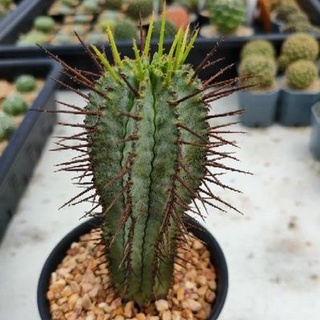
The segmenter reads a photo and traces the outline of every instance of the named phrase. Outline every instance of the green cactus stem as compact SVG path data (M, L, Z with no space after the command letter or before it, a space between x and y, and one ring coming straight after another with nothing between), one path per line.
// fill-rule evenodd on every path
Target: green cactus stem
M151 46L154 18L150 22L147 34L139 46L133 41L133 58L120 56L111 29L107 29L113 64L107 58L105 54L93 45L85 48L99 69L98 80L92 80L92 75L73 68L48 52L50 56L60 61L74 82L91 90L89 95L75 89L87 102L84 110L72 105L62 111L86 117L83 124L64 124L81 128L85 131L59 141L57 150L73 149L80 152L81 156L61 165L61 170L80 172L79 185L87 187L63 206L72 205L88 200L94 202L93 209L86 213L101 218L102 241L106 249L106 257L113 287L124 301L132 300L140 305L166 296L171 286L177 247L184 239L183 235L186 231L185 218L188 211L201 214L200 205L211 205L222 210L237 209L217 196L207 183L235 191L221 182L218 176L229 170L243 172L220 162L225 158L236 159L220 148L225 145L233 146L235 142L223 137L227 124L210 127L207 120L237 113L208 115L210 102L238 90L236 78L217 83L216 79L223 70L202 83L198 75L208 65L216 48L211 51L196 69L186 62L190 51L194 45L198 32L190 33L189 29L178 29L168 53L164 48L165 20L165 11L162 16L162 25L157 48L153 53ZM78 141L78 145L67 145L70 140Z
M0 111L0 142L4 141L9 139L11 135L14 131L16 127L12 117L6 114L2 111Z

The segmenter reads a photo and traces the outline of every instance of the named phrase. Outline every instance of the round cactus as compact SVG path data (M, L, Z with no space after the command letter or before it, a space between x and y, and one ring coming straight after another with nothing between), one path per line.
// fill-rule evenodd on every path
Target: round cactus
M175 35L177 31L177 27L176 26L172 21L168 20L166 22L166 27L164 35L167 38L173 38ZM157 20L156 22L155 20L152 36L152 38L156 38L157 40L160 36L161 28L161 20Z
M34 26L36 30L46 33L53 31L53 30L55 26L55 21L52 17L48 16L39 16L35 18L34 22Z
M26 46L38 44L44 44L48 42L48 39L46 34L40 31L34 30L32 30L29 32L23 37L18 40L17 45L24 46Z
M301 12L298 6L294 3L290 3L288 4L283 4L278 6L275 11L275 15L276 19L282 22L287 22L289 18L292 14L297 14L300 12Z
M117 22L116 23L114 27L114 38L117 40L132 40L133 38L137 38L138 34L138 28L136 24L132 21L128 19L124 19L126 20L120 20Z
M263 55L265 56L274 58L276 54L275 49L273 45L270 41L261 39L256 39L258 40L252 40L245 43L241 50L240 56L241 58L242 59L250 55Z
M5 141L3 140L8 140L11 135L14 131L15 129L15 125L13 120L11 116L8 115L1 111L0 112L0 142Z
M289 65L285 72L285 76L287 84L290 88L300 90L305 89L312 85L316 81L318 77L318 69L315 63L311 61L305 60L298 60Z
M246 6L243 0L216 0L209 5L210 11L210 19L213 24L218 28L218 31L224 34L232 33L245 21L246 13Z
M5 113L9 115L15 116L23 114L27 111L28 107L27 103L26 102L21 96L17 95L13 95L8 97L3 101L2 108Z
M124 1L122 0L105 0L104 2L104 6L108 9L119 10L122 8Z
M276 61L272 57L268 57L260 55L250 55L243 59L240 64L239 69L239 75L245 78L242 80L245 85L253 86L253 89L268 89L273 87L275 83L275 78L277 71L277 66Z
M288 36L282 45L279 59L281 59L282 63L283 67L287 67L291 63L297 60L302 59L313 61L315 61L319 54L319 45L316 39L310 34L298 32ZM285 66L283 62L287 62Z
M29 92L33 91L36 87L37 86L35 77L33 75L27 74L23 74L25 75L21 75L15 80L15 84L17 91L22 92Z
M127 7L126 12L127 16L134 20L139 20L140 18L143 19L148 17L152 14L153 10L153 4L152 0L129 0L127 4Z

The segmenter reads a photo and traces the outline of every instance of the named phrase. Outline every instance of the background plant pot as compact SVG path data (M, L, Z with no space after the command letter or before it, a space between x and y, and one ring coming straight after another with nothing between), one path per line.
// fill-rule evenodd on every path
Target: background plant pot
M311 113L311 129L310 148L311 152L315 159L320 161L320 102L319 102L312 106Z
M316 103L319 99L320 95L318 91L314 92L310 92L299 90L292 90L287 88L283 88L281 92L278 111L277 118L280 124L287 126L306 126L310 125L311 121L311 109L312 105Z
M237 93L238 97L238 101L240 108L244 110L240 116L240 121L244 126L251 127L266 127L272 125L275 119L276 114L277 106L280 90L278 89L268 92L243 90Z
M52 251L47 259L41 272L38 284L37 295L38 309L42 320L50 320L52 319L50 314L49 303L46 297L51 274L62 260L66 253L72 243L79 240L80 236L87 233L92 229L98 226L98 219L94 218L84 222L74 229L63 238ZM213 320L217 319L223 307L226 298L228 287L228 273L226 261L222 250L215 238L202 226L196 221L194 219L188 218L186 222L188 230L205 243L210 252L211 257L211 261L215 268L217 276L217 286L216 297L213 303L211 312L208 319Z
M35 166L39 158L46 141L50 134L56 121L56 116L53 114L46 114L43 112L37 112L30 110L24 116L23 120L11 137L7 146L0 157L0 241L6 229L6 228L31 177ZM55 94L58 84L49 78L60 79L62 67L50 59L28 59L0 60L0 79L12 80L19 75L24 74L29 74L41 78L45 81L44 85L30 107L31 109L44 110L52 110L56 109Z

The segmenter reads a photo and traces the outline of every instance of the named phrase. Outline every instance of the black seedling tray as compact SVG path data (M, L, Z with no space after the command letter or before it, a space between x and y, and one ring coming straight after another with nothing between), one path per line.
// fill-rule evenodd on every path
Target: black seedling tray
M29 6L37 0L16 0L14 1L15 5L15 8L7 13L1 20L0 18L0 28L1 32L5 31L6 29L10 27L19 16L23 15Z
M12 135L7 146L0 157L0 241L23 193L31 177L36 164L40 156L47 139L51 133L56 120L56 115L51 113L47 113L28 110L19 126ZM56 110L55 94L58 84L50 78L61 79L61 69L60 65L49 59L38 59L0 60L0 79L5 79L12 82L18 75L25 74L31 74L45 81L41 90L29 108L39 110Z
M298 3L302 10L306 12L309 17L311 22L316 25L319 26L320 26L320 1L318 0L297 0Z

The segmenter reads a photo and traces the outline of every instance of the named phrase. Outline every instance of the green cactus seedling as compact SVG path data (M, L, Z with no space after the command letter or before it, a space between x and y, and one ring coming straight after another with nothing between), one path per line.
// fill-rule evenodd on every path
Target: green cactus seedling
M313 35L306 33L301 32L297 32L288 36L283 43L281 47L281 51L280 53L279 60L281 60L281 65L284 69L291 63L300 59L312 61L316 60L319 54L319 46L318 42Z
M37 85L35 77L32 75L26 74L22 74L24 75L20 75L15 81L15 84L17 91L22 92L29 92L33 91L36 87Z
M46 33L53 31L53 30L55 26L55 21L52 17L48 16L39 16L35 18L34 22L34 26L36 30Z
M227 34L235 32L238 27L244 23L246 14L246 6L243 0L216 0L209 5L210 13L210 19L213 24L217 27L218 31L223 34Z
M15 116L23 114L27 111L28 107L28 106L25 100L19 95L13 95L8 97L3 101L2 106L2 108L5 113L9 115Z
M309 87L317 80L318 76L318 70L317 65L313 62L306 60L298 60L288 66L285 73L285 76L288 86L293 89L301 90L305 89Z
M153 10L153 1L151 0L128 0L126 11L127 16L134 20L138 21L139 19L143 19L147 18L152 14Z
M263 55L269 57L275 58L276 53L273 45L270 41L262 39L257 39L255 40L251 40L245 43L241 50L240 56L241 58L242 59L250 55Z
M239 71L240 76L244 77L244 83L247 85L254 86L253 89L269 89L274 87L276 79L277 67L276 61L271 57L260 55L249 55L242 60L240 64Z
M4 141L9 139L11 135L14 131L15 129L15 125L12 117L6 114L2 111L0 111L0 142Z
M226 80L217 87L216 78L222 71L203 82L199 78L200 72L207 66L216 48L211 51L196 69L185 62L196 40L197 32L190 34L189 29L178 29L170 48L164 49L165 11L162 16L162 25L156 51L152 51L151 43L154 21L152 18L145 38L139 45L133 40L133 58L120 56L111 29L107 29L113 64L107 59L106 55L95 46L85 47L99 67L100 73L92 81L91 76L70 66L49 53L63 65L73 81L91 90L89 94L73 89L87 100L84 110L72 105L66 110L62 111L85 117L83 124L64 124L81 128L83 132L59 141L57 150L68 149L80 151L81 156L61 165L61 170L80 171L79 184L86 187L80 194L64 204L66 206L89 200L94 202L93 208L86 214L98 216L101 220L102 238L112 286L124 301L132 300L139 305L144 305L155 299L166 297L171 285L177 248L184 239L183 235L186 231L185 218L188 212L198 212L199 206L209 204L224 210L228 208L237 209L218 197L208 184L231 189L218 179L222 171L237 170L220 162L223 158L235 159L220 148L224 145L235 143L222 136L225 131L220 125L209 127L209 119L227 115L209 115L209 103L238 90L237 79ZM67 140L79 141L77 145L68 145ZM88 186L87 177L91 181Z

